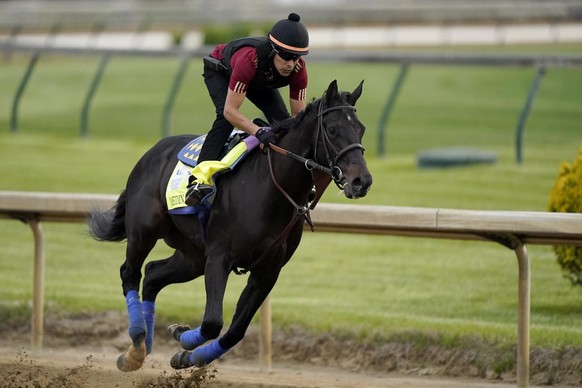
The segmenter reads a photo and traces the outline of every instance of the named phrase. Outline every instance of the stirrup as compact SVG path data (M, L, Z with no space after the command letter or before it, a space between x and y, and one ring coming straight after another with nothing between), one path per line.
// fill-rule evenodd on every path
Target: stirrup
M209 194L213 191L213 187L209 185L203 184L198 182L194 182L192 186L188 187L185 198L185 203L189 206L193 206L201 202L204 197Z

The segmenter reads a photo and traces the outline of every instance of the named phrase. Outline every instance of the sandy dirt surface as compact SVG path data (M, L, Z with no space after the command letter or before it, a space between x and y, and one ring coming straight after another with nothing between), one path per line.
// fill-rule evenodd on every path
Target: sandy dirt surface
M4 324L0 326L0 388L30 387L39 388L57 387L74 388L108 387L163 388L210 387L335 387L339 388L356 387L489 387L515 387L515 379L510 376L503 381L493 378L477 378L457 367L454 377L442 373L443 369L433 366L417 367L412 364L396 369L377 360L388 360L396 355L404 360L401 348L377 349L365 348L355 352L349 343L325 340L298 332L274 335L274 356L271 371L261 370L258 359L257 335L251 331L239 345L208 367L175 371L169 365L170 358L179 350L179 346L167 333L164 327L157 328L154 352L148 356L142 368L136 372L124 373L116 368L117 357L126 350L130 342L126 332L126 317L118 312L96 315L47 317L43 351L30 350L30 330L26 325ZM429 358L447 357L457 364L462 358L454 358L443 352L431 354ZM350 358L342 354L346 347L354 357ZM326 348L325 352L316 349Z
M21 348L1 347L0 352L0 387L84 387L88 388L119 387L251 387L370 387L508 387L513 385L466 379L451 379L439 377L424 377L374 373L355 373L337 369L297 364L275 363L270 372L262 371L256 362L245 362L235 358L226 360L200 370L174 371L168 364L168 360L177 349L160 349L154 354L148 357L142 369L136 372L124 373L116 369L116 361L119 351L113 347L102 347L98 349L84 347L66 348L46 348L41 352L35 352Z

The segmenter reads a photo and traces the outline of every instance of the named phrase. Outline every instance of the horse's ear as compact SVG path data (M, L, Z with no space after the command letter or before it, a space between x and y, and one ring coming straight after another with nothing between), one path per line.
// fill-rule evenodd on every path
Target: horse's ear
M361 95L364 81L363 79L358 86L349 96L349 103L353 106L354 106Z
M326 101L328 106L331 104L338 94L337 80L333 80L330 84L325 94L326 96Z

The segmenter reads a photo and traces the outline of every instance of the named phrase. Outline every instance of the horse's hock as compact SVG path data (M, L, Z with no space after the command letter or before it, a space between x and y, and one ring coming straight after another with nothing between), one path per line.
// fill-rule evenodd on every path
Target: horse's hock
M479 164L494 164L497 160L497 154L490 151L486 151L465 147L453 147L451 148L443 148L420 151L417 156L417 165L421 168L441 168L456 167Z

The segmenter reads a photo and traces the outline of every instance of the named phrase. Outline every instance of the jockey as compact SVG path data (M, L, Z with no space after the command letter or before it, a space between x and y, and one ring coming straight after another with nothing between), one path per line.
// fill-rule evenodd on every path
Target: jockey
M276 142L277 138L269 126L260 126L254 123L241 112L240 108L247 97L262 112L270 124L291 117L277 88L289 86L291 116L295 115L306 107L306 93L308 78L305 62L302 57L308 54L309 38L307 29L300 21L300 15L291 12L287 18L276 22L267 37L248 37L217 45L210 55L204 58L204 79L211 98L216 108L216 118L208 134L200 152L197 163L190 178L185 203L191 206L195 205L213 190L211 177L216 172L230 167L225 162L217 160L222 152L225 143L234 127L254 136L265 146Z

